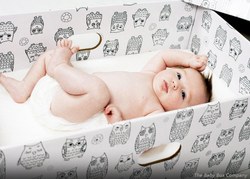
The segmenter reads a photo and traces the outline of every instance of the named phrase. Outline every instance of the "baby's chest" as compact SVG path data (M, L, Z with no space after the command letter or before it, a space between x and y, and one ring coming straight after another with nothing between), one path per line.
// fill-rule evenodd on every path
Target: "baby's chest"
M158 102L153 96L153 94L143 90L139 91L139 89L133 92L127 93L124 95L119 95L118 93L112 102L114 105L118 107L122 114L124 118L128 119L131 118L144 116L154 111L159 108L160 108L160 106Z

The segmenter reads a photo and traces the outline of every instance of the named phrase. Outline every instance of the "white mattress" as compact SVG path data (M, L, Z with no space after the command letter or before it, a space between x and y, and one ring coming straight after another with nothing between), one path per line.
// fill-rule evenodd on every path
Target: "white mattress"
M23 104L19 104L15 103L4 88L0 84L0 146L12 145L16 145L34 141L38 141L47 138L59 137L60 136L67 135L70 133L79 132L81 131L58 131L52 130L40 124L37 120L33 118L29 103L29 100ZM149 58L153 56L156 52L151 52L140 55L136 55L124 57L106 58L94 60L80 61L77 62L73 61L73 65L86 71L90 73L97 71L108 71L117 70L136 71L140 70ZM25 75L29 69L24 69L26 70L22 70L5 74L8 76L10 76L16 79L22 79Z
M76 133L81 132L81 130L75 131L58 131L52 130L40 124L37 120L33 118L28 101L22 104L18 104L13 101L5 89L0 85L0 146L8 146L28 143L33 141L36 142L43 139L50 138L55 138L61 136L67 135L70 133ZM87 72L91 73L95 71L139 71L144 65L156 52L150 52L137 55L121 56L123 57L104 58L102 59L73 62L73 65ZM224 100L235 95L228 89L224 83L220 81L221 80L214 76L213 87L214 85L213 92L214 96L213 100ZM11 76L17 79L22 79L25 75L28 69L5 74Z

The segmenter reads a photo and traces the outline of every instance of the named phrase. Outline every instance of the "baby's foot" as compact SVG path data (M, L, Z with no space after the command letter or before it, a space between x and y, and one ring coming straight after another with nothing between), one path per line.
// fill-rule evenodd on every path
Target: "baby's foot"
M71 40L63 39L60 41L58 41L57 46L53 53L49 59L47 59L46 63L46 67L48 75L53 76L55 69L62 64L66 64L71 65L70 62L71 56L79 50L79 47L72 47L72 42Z
M13 78L9 77L7 77L1 73L0 74L0 83L8 92L14 101L18 103L22 103L26 101L30 95L31 91L26 87L24 82L23 81L19 81Z

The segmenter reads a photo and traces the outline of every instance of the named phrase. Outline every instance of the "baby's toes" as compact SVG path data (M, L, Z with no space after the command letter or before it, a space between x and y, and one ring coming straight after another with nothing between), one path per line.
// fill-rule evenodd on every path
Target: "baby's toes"
M78 52L79 51L79 47L77 45L76 47L72 47L71 50L72 53L74 54Z
M64 39L64 47L66 47L71 48L72 44L72 41L68 39Z
M62 39L60 39L56 42L56 46L59 47L61 46L61 43Z
M60 47L65 47L66 42L65 39L62 39L60 42Z

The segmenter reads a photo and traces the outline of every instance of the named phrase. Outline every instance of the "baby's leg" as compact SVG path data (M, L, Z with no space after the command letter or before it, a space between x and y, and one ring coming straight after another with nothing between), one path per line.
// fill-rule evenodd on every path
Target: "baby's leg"
M78 95L72 95L68 93L63 90L58 90L58 91L53 98L50 108L52 114L56 116L61 117L71 122L76 123L84 122L85 121L91 117L99 112L102 112L104 109L108 104L110 100L110 94L106 86L103 82L93 81L92 83L96 84L95 88L91 91L86 91L82 93L84 94ZM88 86L88 83L84 85Z
M56 71L57 67L59 67L61 65L66 64L70 66L72 66L72 64L70 62L71 56L78 51L79 47L72 47L72 41L65 39L61 39L63 40L58 41L56 49L53 52L53 54L50 59L46 61L46 66L47 74L51 76L52 77L54 77L54 71Z
M62 40L55 52L51 57L51 61L48 65L48 70L50 74L60 85L62 89L55 95L51 103L51 112L55 115L66 119L72 122L82 122L97 113L103 110L110 100L110 96L109 91L106 85L102 80L95 76L84 72L78 69L73 67L69 62L72 54L72 50L71 43L67 40Z
M47 51L39 57L37 61L35 62L26 75L23 80L20 81L10 77L6 77L5 75L1 74L0 75L0 82L3 86L9 93L13 100L18 103L22 103L26 101L31 94L32 91L35 85L39 79L43 77L46 73L45 61L50 58L50 57L53 52L54 51Z

